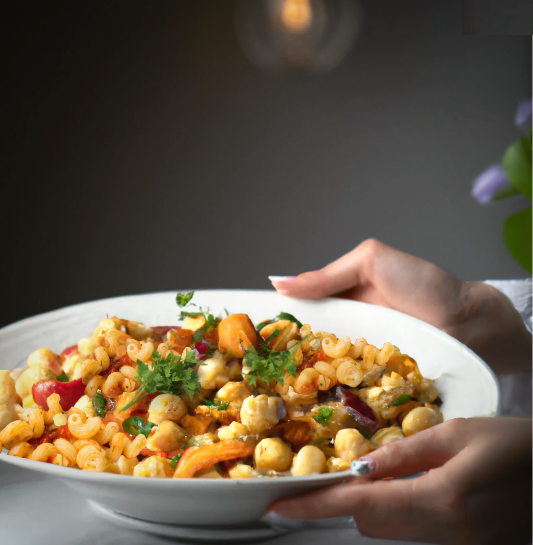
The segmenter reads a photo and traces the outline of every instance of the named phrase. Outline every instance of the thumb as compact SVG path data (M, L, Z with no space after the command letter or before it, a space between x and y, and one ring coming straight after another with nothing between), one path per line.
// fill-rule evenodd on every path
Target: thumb
M464 448L463 436L459 428L463 429L463 419L454 419L425 430L414 435L383 446L353 463L353 469L357 469L359 465L368 467L368 477L372 479L399 478L430 470L442 466Z

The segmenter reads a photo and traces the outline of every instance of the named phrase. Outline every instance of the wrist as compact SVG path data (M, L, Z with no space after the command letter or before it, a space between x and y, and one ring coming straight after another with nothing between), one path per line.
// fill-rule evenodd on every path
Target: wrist
M498 374L510 373L531 370L531 336L524 324L522 318L508 298L496 288L483 282L465 282L464 319L458 324L456 337L484 359L493 369Z

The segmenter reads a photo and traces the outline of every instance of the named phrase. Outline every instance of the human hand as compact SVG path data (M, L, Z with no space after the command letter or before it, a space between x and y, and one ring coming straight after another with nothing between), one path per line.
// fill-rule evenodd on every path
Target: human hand
M473 418L452 420L396 442L384 446L364 457L373 470L367 477L343 484L331 486L308 494L278 501L271 506L267 513L274 512L276 523L280 525L280 517L305 520L344 516L354 516L359 532L370 537L441 544L505 544L518 545L531 542L531 420L515 418ZM427 470L424 475L407 480L380 480L407 476Z
M363 242L353 250L322 269L281 280L277 277L271 277L274 286L280 294L303 299L318 299L329 296L346 298L375 304L398 310L422 320L446 332L471 348L499 373L531 370L531 338L519 314L508 299L496 289L482 282L462 282L431 263L389 247L375 240L370 239Z

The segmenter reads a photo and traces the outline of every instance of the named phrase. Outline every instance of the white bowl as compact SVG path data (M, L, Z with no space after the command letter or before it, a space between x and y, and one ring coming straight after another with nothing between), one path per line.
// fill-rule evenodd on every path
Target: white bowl
M442 408L445 420L457 417L492 416L499 413L499 388L493 373L479 357L459 342L432 326L399 312L373 305L337 299L329 299L317 302L288 299L272 291L228 290L207 290L195 292L194 302L224 317L225 307L231 312L246 312L255 323L284 311L292 313L315 330L327 330L339 336L348 335L353 339L362 336L378 347L388 340L416 360L423 375L435 380L443 401ZM212 526L249 524L258 521L268 505L276 499L301 493L341 481L349 477L348 472L312 476L245 480L155 479L94 473L8 456L2 452L1 461L55 476L88 499L115 512L146 521L193 526ZM175 302L176 291L108 299L68 307L23 320L0 330L1 368L10 370L18 366L25 366L26 357L35 349L45 345L58 353L81 338L89 336L102 318L115 315L153 325L176 325L179 310Z

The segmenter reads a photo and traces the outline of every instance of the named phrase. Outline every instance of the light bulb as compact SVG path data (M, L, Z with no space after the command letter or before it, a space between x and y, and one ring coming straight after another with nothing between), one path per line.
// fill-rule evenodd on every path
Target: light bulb
M362 10L358 0L240 0L237 5L236 17L237 32L242 49L252 63L260 68L271 70L293 70L326 71L335 67L343 60L350 49L359 31L362 19Z
M312 19L312 9L309 0L284 0L281 12L281 19L282 23L288 31L295 33L303 32L309 29Z

